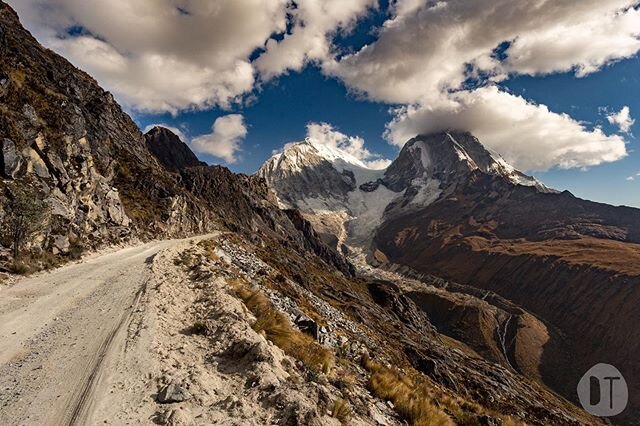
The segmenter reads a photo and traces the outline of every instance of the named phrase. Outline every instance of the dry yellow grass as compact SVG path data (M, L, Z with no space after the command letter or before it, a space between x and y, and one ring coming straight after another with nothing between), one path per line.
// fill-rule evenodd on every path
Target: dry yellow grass
M14 69L9 73L9 77L10 79L15 85L18 89L22 89L24 85L26 78L26 73L23 71L18 69Z
M410 369L405 374L394 368L386 367L377 362L370 360L368 356L363 356L362 364L370 373L369 387L373 394L382 399L390 401L394 404L395 410L413 426L433 426L477 424L478 416L485 415L500 418L504 426L524 426L522 422L511 417L488 410L476 403L468 401L445 392L437 388L424 376L418 372Z
M502 426L525 426L526 424L520 421L516 420L510 416L506 416L500 415L499 418L501 418L502 422Z
M451 426L455 424L451 418L433 402L433 392L427 384L415 378L401 374L398 370L386 367L364 356L363 365L371 374L369 385L370 390L379 398L390 401L394 404L395 410L411 424L417 426ZM451 402L442 400L439 402Z
M335 364L335 358L332 351L320 345L311 337L295 329L292 325L288 317L274 308L266 296L258 289L252 288L241 281L236 281L231 284L235 287L236 294L256 317L256 321L253 325L254 330L265 334L267 338L289 355L299 360L312 370L329 374Z
M198 245L204 248L207 253L208 256L211 260L215 261L219 260L219 256L217 254L215 250L216 249L218 245L216 241L214 240L204 240L198 243Z
M334 402L332 407L331 416L339 420L343 424L348 424L348 423L352 416L353 412L348 402L341 398L337 398Z
M358 380L354 373L348 368L349 362L347 361L339 355L338 356L337 361L338 367L335 368L333 376L330 379L332 384L337 388L344 391L350 391L358 385Z

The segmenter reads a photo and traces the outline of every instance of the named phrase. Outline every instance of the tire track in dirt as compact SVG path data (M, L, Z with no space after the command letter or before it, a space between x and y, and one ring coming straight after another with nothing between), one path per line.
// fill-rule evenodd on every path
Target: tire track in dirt
M95 405L109 386L110 375L104 368L105 362L120 359L124 352L131 322L143 305L145 289L152 277L150 261L158 252L188 240L157 241L91 256L79 263L69 265L53 271L22 279L11 287L0 290L0 408L0 426L22 425L78 425L90 422Z
M118 333L122 331L125 323L130 323L132 317L132 313L138 309L142 297L146 291L148 279L137 292L133 305L122 314L122 318L103 343L96 355L89 374L82 387L78 391L78 396L72 400L66 411L69 415L69 419L63 423L70 426L86 424L86 419L90 410L91 402L95 388L96 382L100 372L104 360L112 346L112 344Z

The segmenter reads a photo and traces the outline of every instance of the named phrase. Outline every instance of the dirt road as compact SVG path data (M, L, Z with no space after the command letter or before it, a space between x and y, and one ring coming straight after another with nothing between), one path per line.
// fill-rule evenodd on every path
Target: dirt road
M132 312L140 309L139 302L152 278L150 263L159 251L177 244L185 240L169 240L154 242L101 255L95 255L82 262L64 267L52 272L21 280L13 286L0 292L0 425L59 425L84 424L96 396L105 391L103 366L119 356L125 339Z

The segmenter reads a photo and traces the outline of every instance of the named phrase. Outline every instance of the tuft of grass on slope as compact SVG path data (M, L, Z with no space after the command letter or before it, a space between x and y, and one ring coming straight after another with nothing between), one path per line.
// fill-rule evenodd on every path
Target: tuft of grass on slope
M9 78L18 89L22 89L25 83L26 79L26 74L23 70L19 69L13 69L9 74Z
M253 329L260 333L264 333L266 337L287 354L297 359L314 372L321 371L325 374L329 374L335 364L335 358L333 352L319 344L311 337L294 328L288 317L276 309L265 295L259 289L253 288L241 281L235 281L233 284L236 294L256 317L256 321L253 325Z
M348 424L348 423L352 416L353 412L348 402L341 398L339 398L334 401L331 412L331 416L337 419L343 424Z
M198 245L204 248L207 253L208 257L212 260L215 261L219 260L219 256L217 254L215 250L218 247L218 243L214 240L204 240L200 242L199 241Z
M415 426L475 425L479 423L479 419L484 416L488 416L500 419L502 426L521 426L525 424L509 416L493 412L477 404L449 394L439 389L430 382L428 378L415 370L409 369L405 372L394 368L385 366L364 355L362 359L362 365L370 374L368 386L372 393L382 399L392 402L396 410L406 421Z
M398 370L384 366L364 356L362 362L363 366L370 372L369 389L379 398L392 402L397 412L412 425L419 426L454 426L454 422L445 412L434 404L431 390L427 384L406 375L401 374Z

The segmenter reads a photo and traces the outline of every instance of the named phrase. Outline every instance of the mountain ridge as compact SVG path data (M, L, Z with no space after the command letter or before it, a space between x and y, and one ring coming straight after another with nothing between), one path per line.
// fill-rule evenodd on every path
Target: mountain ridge
M571 399L575 398L575 387L582 373L597 362L609 362L622 370L636 396L640 393L640 370L632 360L640 345L640 339L632 336L632 325L640 320L634 307L640 302L640 270L629 265L640 265L640 209L610 206L577 198L567 191L558 192L519 172L488 151L470 133L442 133L415 137L407 142L396 159L378 179L351 189L343 199L322 199L314 195L308 196L290 183L300 177L267 176L267 181L275 192L302 211L328 243L336 244L361 268L378 268L426 278L425 284L446 280L483 292L495 293L547 325L549 329L531 340L526 337L506 350L518 352L517 346L529 348L509 362ZM456 311L457 301L420 297L416 299L430 317L447 318L441 325L456 336L470 324L461 323L458 329L450 329L451 314L443 315L443 302L449 312ZM487 342L477 342L478 330L462 332L462 339L478 350L486 350ZM630 414L640 406L640 397L630 398ZM375 209L366 204L367 195L384 207ZM534 349L542 334L547 341L543 348ZM316 193L322 193L323 180L315 180ZM527 359L524 352L540 354L536 359ZM505 327L488 332L500 336ZM478 310L481 316L489 315L485 307ZM300 175L306 178L314 175L303 170ZM384 198L381 191L390 191L391 196ZM352 194L365 194L363 198L354 198Z
M166 168L174 170L192 166L204 165L184 142L175 134L170 130L161 126L155 126L144 135L147 146L154 155Z
M373 169L336 147L330 147L311 140L290 144L266 161L255 174L264 178L275 191L283 206L298 208L303 211L329 243L339 246L345 243L350 246L366 246L371 240L374 230L384 219L384 215L392 215L409 207L416 208L423 207L452 192L458 186L464 184L475 171L501 178L514 185L530 186L541 192L555 192L533 178L522 173L507 164L502 158L488 152L474 136L464 132L443 132L430 135L418 136L407 142L395 160L386 169ZM339 217L330 217L332 212L337 212ZM349 235L353 235L353 241L349 242Z

